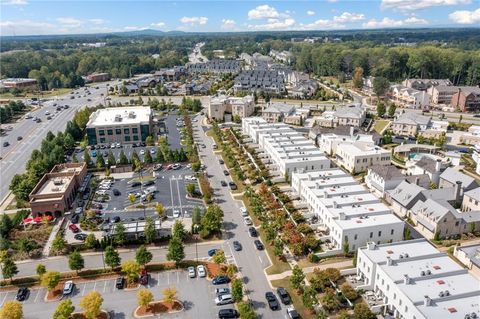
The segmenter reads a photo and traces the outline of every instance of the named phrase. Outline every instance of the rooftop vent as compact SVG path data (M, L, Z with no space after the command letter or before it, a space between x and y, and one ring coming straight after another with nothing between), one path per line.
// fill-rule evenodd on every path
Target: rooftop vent
M54 185L61 185L63 184L63 180L61 179L54 179L53 182Z
M122 120L122 116L120 114L116 114L118 115L115 115L114 121L117 122L121 122Z

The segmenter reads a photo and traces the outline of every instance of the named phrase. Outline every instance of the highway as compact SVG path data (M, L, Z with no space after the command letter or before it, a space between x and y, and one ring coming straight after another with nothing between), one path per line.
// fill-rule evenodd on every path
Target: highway
M76 111L85 106L93 106L103 102L107 94L107 85L114 82L103 82L105 83L94 84L87 89L92 93L88 96L83 87L72 91L76 93L74 94L68 94L54 98L42 103L41 107L37 107L34 111L30 112L31 116L40 118L42 122L38 123L24 117L15 123L8 124L4 124L6 127L11 126L12 130L6 131L6 135L0 137L0 177L0 202L1 204L9 192L9 187L11 180L15 174L24 172L26 164L30 157L33 150L40 148L41 142L48 132L64 131L67 122L72 119ZM56 112L57 106L68 105L70 106L66 109ZM3 146L6 141L10 144L5 147ZM47 116L53 117L48 121ZM44 114L48 111L50 115ZM73 95L76 97L71 99ZM22 139L18 140L20 136Z

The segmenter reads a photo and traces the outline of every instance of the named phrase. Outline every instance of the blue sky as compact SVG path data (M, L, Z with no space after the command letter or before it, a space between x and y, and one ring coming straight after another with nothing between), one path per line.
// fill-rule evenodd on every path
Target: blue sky
M210 32L215 31L317 30L367 29L378 28L460 26L480 26L480 0L365 0L281 1L147 1L116 1L112 0L98 1L91 0L75 1L0 0L0 35L68 34L128 31L146 29L194 31Z

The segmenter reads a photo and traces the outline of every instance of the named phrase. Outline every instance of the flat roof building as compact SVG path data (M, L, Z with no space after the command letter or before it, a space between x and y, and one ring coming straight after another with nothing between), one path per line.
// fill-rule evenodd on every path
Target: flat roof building
M19 89L30 88L36 88L37 86L37 81L36 79L28 78L8 78L0 81L0 85L7 89L11 89L15 88Z
M210 102L207 109L208 113L208 117L213 120L222 121L232 121L233 117L237 116L241 118L247 117L253 114L255 109L255 104L253 96L248 95L243 97L228 97L224 95L218 95L210 98Z
M357 265L357 275L364 284L357 287L357 289L372 290L382 301L380 305L373 306L372 310L400 318L423 319L440 318L452 319L477 318L480 314L480 282L445 254L440 252L425 239L412 240L379 245L372 242L358 250Z
M87 168L86 163L67 163L55 165L51 171L43 176L29 195L32 214L34 217L46 215L59 216L63 213L71 208L76 196L77 192L82 186L83 182L87 177Z
M144 141L152 133L153 125L153 114L150 107L119 107L115 108L110 108L100 109L92 113L86 127L87 134L89 145L109 143L134 143Z

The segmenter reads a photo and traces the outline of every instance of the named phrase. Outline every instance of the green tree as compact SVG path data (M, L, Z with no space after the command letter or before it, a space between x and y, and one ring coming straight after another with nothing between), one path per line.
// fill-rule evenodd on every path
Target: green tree
M88 151L89 150L85 150L83 157L85 162L88 164L86 165L90 167L90 163L92 162L91 157Z
M41 264L38 264L36 267L36 272L39 277L41 277L45 272L46 274L46 269L45 265Z
M226 259L225 254L223 250L219 249L220 250L216 250L215 254L213 255L212 259L214 263L219 264L226 263Z
M78 271L84 268L84 259L82 255L76 250L69 254L68 259L69 267L71 270L75 270L78 275Z
M223 219L223 212L218 205L209 205L202 216L200 225L204 236L202 237L207 237L212 233L220 231L222 225Z
M162 219L165 217L165 209L163 205L164 204L158 203L157 203L155 207L155 210L159 218Z
M235 302L238 302L242 300L243 298L243 284L241 280L242 279L236 278L232 280L231 287L232 296Z
M80 300L80 307L84 310L83 315L88 319L93 319L99 316L101 312L101 308L103 301L103 299L100 293L96 291L91 291Z
M163 154L163 153L160 147L158 147L156 152L156 156L155 161L157 163L161 163L165 161Z
M19 272L17 267L15 263L11 258L10 256L7 256L3 258L2 269L2 274L4 278L8 278L11 280Z
M137 262L132 260L130 260L123 262L121 266L122 270L122 272L126 275L128 283L132 283L138 280L140 271L140 266Z
M192 196L194 194L195 190L195 184L191 183L188 183L186 186L186 190L189 195Z
M303 290L301 297L302 302L304 306L308 309L313 309L315 304L317 304L317 300L316 296L317 294L316 290L312 287L310 286L306 286Z
M352 78L354 87L359 89L363 87L363 77L364 71L362 67L357 67L356 69L355 67L354 73Z
M305 275L302 269L297 265L295 265L292 271L292 275L290 278L290 282L293 288L299 290L302 286L304 282L305 276Z
M119 266L121 262L121 259L118 252L111 246L107 246L105 250L105 264L112 268Z
M168 251L166 256L168 261L174 261L177 267L178 267L179 263L185 258L184 246L181 239L177 237L172 237L169 242Z
M141 288L137 293L137 298L138 306L142 307L146 307L148 309L149 304L154 300L153 294L152 293L149 289L145 288Z
M340 289L344 297L350 300L350 301L354 301L358 296L358 295L355 289L349 284L345 282L345 283L340 286Z
M376 315L375 314L371 312L368 305L363 302L359 303L357 303L354 308L354 315L355 319L375 319L376 317Z
M0 310L0 318L5 319L23 319L24 317L23 312L23 308L21 303L17 301L13 301L9 300L4 303L4 304Z
M377 109L377 116L381 118L382 117L384 116L386 112L386 108L384 103L382 102L378 102L376 107Z
M10 230L13 228L13 224L11 219L9 215L5 214L3 214L0 220L0 237L7 238L8 238Z
M373 90L377 97L381 97L382 96L386 93L390 86L390 84L387 78L379 76L378 76L374 78L373 83Z
M145 142L148 146L152 146L154 144L153 141L153 137L149 135L149 136L146 137Z
M88 234L85 240L84 246L88 249L92 249L96 247L97 243L97 240L94 234L93 233L89 233L91 234Z
M45 287L50 291L55 288L58 284L60 280L60 273L56 271L49 271L42 275L41 280L41 285Z
M245 302L241 302L239 303L238 304L238 311L241 319L255 319L258 317L257 316L252 307L250 304L250 303Z
M105 167L105 163L103 157L103 155L102 157L100 153L98 156L97 154L96 161L96 167L99 168L103 168Z
M70 319L75 309L75 305L74 307L71 299L65 299L60 302L57 307L53 315L53 319Z
M195 206L192 210L192 223L195 225L199 225L201 221L202 213L199 207L197 206Z
M163 293L163 297L162 301L166 303L173 303L177 298L177 292L176 288L172 287L166 287L168 288L164 288L162 292Z
M147 150L144 156L144 163L150 164L153 163L153 160L150 152Z
M153 257L152 253L149 251L147 249L144 245L141 245L136 251L136 258L135 256L137 263L138 263L143 266L151 261Z
M390 117L394 117L396 110L396 105L394 103L390 103L388 110L388 116Z
M119 155L119 164L122 165L128 165L128 159L125 154L123 150L122 149Z
M145 234L145 243L147 243L148 244L153 242L156 238L155 222L154 222L153 218L149 217L147 217L145 223L144 236Z
M116 165L116 160L114 155L113 154L112 150L109 150L107 160L108 158L108 167Z
M322 306L325 310L330 312L335 310L339 308L339 302L337 298L336 297L334 290L330 288L325 288L325 292L321 298L320 299Z
M114 242L118 245L120 246L124 244L126 240L126 233L125 235L126 229L123 223L122 223L115 224Z
M186 237L187 233L185 229L184 225L180 220L176 220L172 228L172 237L176 237L183 241Z

